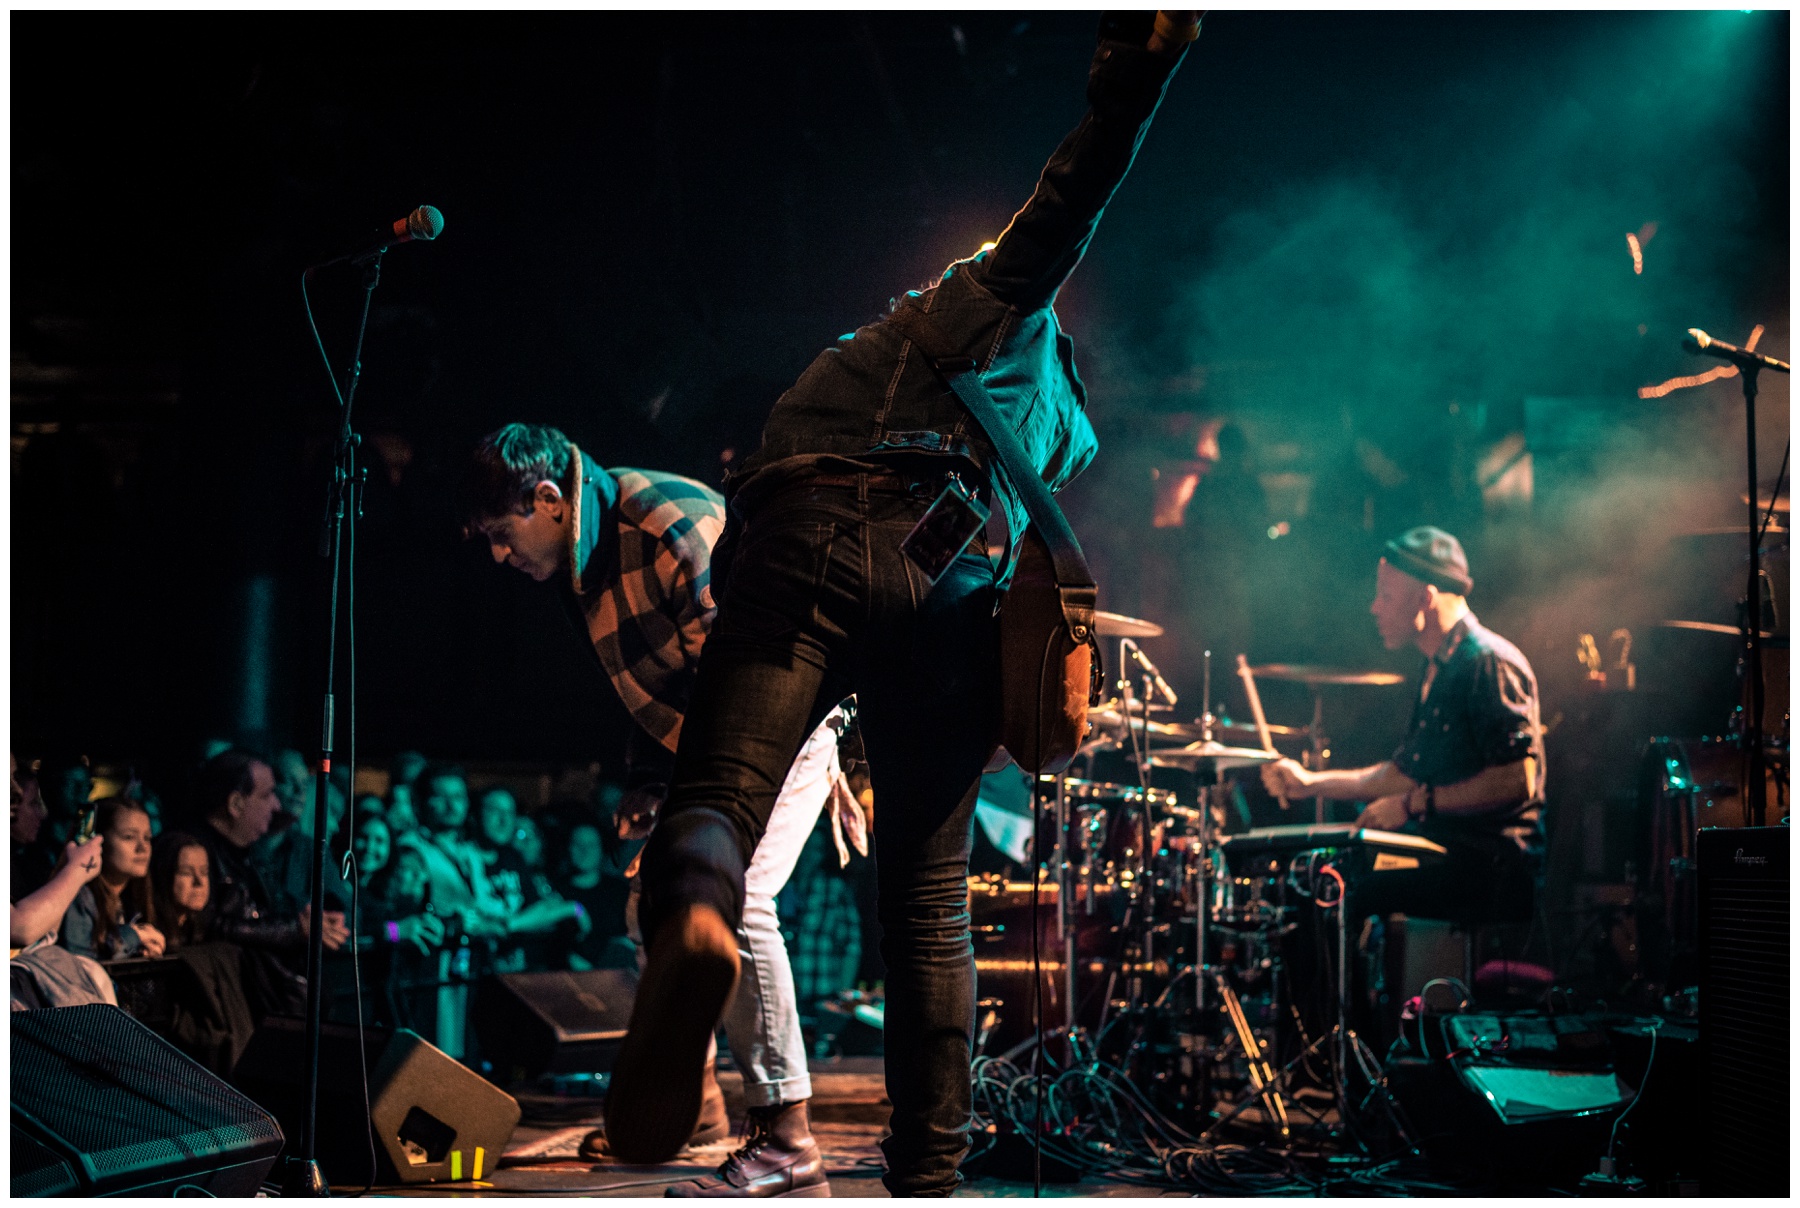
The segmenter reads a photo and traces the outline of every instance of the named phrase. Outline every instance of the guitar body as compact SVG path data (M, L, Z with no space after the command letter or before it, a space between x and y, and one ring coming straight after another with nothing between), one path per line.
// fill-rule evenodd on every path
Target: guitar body
M1086 734L1088 711L1099 674L1099 651L1092 629L1093 594L1088 587L1084 620L1071 626L1048 547L1033 525L1023 536L1017 570L1000 609L1002 652L1001 743L1021 768L1033 773L1056 773L1068 765Z

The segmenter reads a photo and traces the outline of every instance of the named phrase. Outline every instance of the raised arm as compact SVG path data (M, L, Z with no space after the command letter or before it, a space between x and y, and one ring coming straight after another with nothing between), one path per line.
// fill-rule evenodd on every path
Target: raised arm
M99 874L103 837L97 835L81 845L66 844L62 865L45 885L11 906L10 941L13 947L23 947L35 942L58 926L82 887Z
M1091 66L1088 87L1089 111L1047 162L1031 198L1013 218L990 254L970 267L975 279L1001 301L1024 311L1047 306L1083 256L1104 208L1129 169L1170 78L1199 27L1200 11L1158 13L1154 21L1141 14L1110 15L1101 25L1100 43Z

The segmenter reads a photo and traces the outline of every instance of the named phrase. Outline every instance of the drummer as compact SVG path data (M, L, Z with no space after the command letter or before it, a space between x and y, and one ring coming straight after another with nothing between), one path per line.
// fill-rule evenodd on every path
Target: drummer
M1400 912L1420 917L1475 921L1528 920L1543 857L1544 750L1535 675L1516 645L1480 624L1465 599L1473 586L1464 550L1454 535L1424 525L1388 542L1377 570L1377 590L1370 611L1388 650L1414 646L1428 659L1405 739L1389 761L1356 770L1309 770L1289 759L1263 766L1263 782L1272 794L1368 801L1356 823L1369 829L1418 832L1449 848L1450 858L1434 865L1364 877L1352 890L1353 917Z

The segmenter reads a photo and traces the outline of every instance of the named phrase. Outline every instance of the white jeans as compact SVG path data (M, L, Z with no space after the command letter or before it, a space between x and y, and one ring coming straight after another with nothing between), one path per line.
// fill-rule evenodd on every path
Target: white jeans
M738 936L741 966L740 982L722 1020L730 1052L743 1076L746 1101L749 1107L764 1107L810 1099L811 1089L791 967L779 923L775 898L789 878L840 773L836 733L830 726L842 716L835 709L803 745L780 790L769 820L746 873L744 910Z

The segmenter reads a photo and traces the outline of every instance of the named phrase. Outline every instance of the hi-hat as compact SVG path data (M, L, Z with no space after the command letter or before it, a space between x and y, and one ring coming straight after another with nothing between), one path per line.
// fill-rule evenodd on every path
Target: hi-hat
M1309 684L1358 685L1384 686L1402 683L1405 676L1392 672L1351 670L1310 665L1280 664L1267 664L1250 668L1256 678Z
M1165 635L1163 627L1153 622L1109 612L1096 610L1095 615L1095 631L1101 638L1133 637L1159 637Z
M1156 752L1149 757L1150 765L1180 768L1192 770L1203 764L1210 764L1221 770L1259 765L1276 761L1284 757L1278 753L1252 748L1227 747L1214 741L1195 743L1183 748Z

